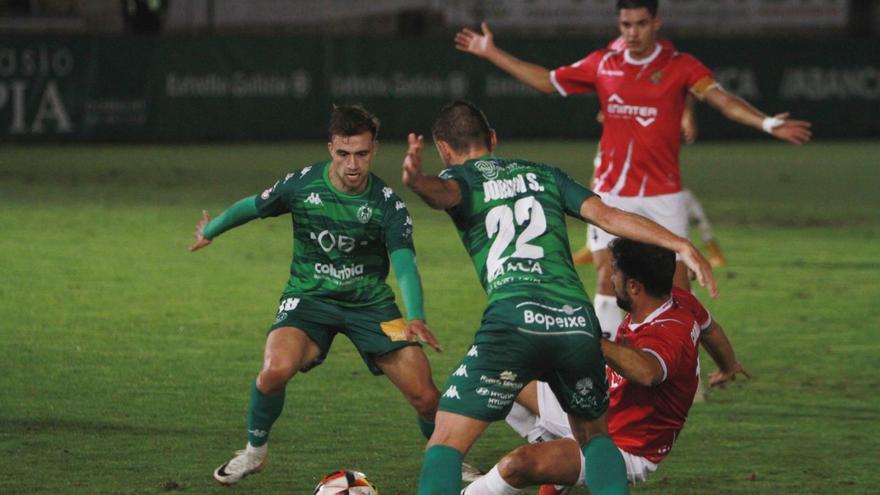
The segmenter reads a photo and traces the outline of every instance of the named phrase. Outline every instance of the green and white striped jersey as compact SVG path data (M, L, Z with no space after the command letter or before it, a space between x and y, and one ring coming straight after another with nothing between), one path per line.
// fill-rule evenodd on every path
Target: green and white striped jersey
M389 269L389 253L402 248L414 249L412 237L412 220L402 199L376 175L371 174L365 191L354 195L341 192L332 185L329 178L329 161L324 161L287 174L257 197L256 206L260 217L278 216L287 213L292 213L294 247L288 284L284 292L284 296L307 295L329 298L344 306L357 307L394 302L394 294L386 282Z
M573 265L565 221L565 214L580 218L580 208L584 200L595 194L555 167L517 159L484 157L444 169L439 176L447 180L456 180L461 187L462 201L447 212L453 220L463 243L469 254L490 302L510 297L525 296L539 296L565 303L573 298L586 299L584 288Z

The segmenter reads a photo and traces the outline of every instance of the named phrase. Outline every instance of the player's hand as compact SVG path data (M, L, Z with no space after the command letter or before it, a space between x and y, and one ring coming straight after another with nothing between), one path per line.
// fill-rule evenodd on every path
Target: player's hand
M735 381L737 374L741 374L750 380L752 376L739 362L736 362L732 369L726 371L722 370L718 370L712 373L709 378L710 387L723 386L729 382Z
M774 118L783 120L783 124L773 129L773 136L779 139L798 145L803 144L811 139L812 134L810 129L812 124L808 121L788 119L789 113L785 112L774 116Z
M202 211L203 214L202 218L197 225L194 234L196 241L189 249L191 251L196 251L211 244L211 240L204 237L204 230L211 219L206 209Z
M687 267L695 273L698 283L709 291L711 297L716 298L719 292L716 281L713 274L711 264L693 244L688 241L684 248L680 249L678 253Z
M464 28L456 34L455 39L456 49L465 52L473 54L480 57L487 58L490 52L495 49L494 38L486 22L481 22L481 28L482 34L476 32L468 28Z
M422 152L424 144L424 136L412 133L408 133L408 149L402 165L402 181L406 186L411 188L422 176L421 166L422 156Z
M404 329L404 333L407 340L415 340L427 344L438 352L442 352L443 349L424 320L409 320Z

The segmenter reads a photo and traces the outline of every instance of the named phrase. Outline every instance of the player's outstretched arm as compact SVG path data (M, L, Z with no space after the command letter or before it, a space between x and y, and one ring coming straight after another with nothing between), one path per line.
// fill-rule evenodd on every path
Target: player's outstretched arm
M741 374L748 378L752 376L741 364L737 359L735 353L729 340L720 324L713 320L710 326L702 332L700 339L702 344L718 367L719 369L710 375L710 386L722 386L728 382L736 380L736 374Z
M713 275L711 265L695 246L687 239L674 234L660 225L644 217L605 205L598 196L591 196L582 203L580 213L583 219L614 235L666 248L677 253L681 259L696 275L700 285L707 288L712 298L717 297L718 291L717 285Z
M801 120L789 119L789 113L781 113L771 117L764 114L741 98L719 87L715 87L707 92L704 98L709 105L718 110L726 117L735 122L764 131L779 139L795 144L802 144L810 140L812 135L810 122Z
M549 70L542 66L521 60L494 45L494 36L487 23L483 21L480 34L468 28L464 28L455 35L455 44L457 49L488 60L502 70L535 89L544 93L552 93L556 91L552 83Z
M427 176L423 175L421 167L424 136L412 133L408 134L408 149L402 165L402 182L425 201L432 209L446 209L453 208L461 202L461 192L458 183L453 180L444 180L434 176Z
M393 250L389 258L399 285L408 320L404 330L405 336L408 341L414 339L427 344L439 352L442 352L442 347L426 323L423 301L423 291L420 277L415 260L415 254L409 247Z
M204 209L202 218L197 225L195 233L196 242L189 247L190 251L196 251L210 244L213 238L230 229L248 222L259 217L256 207L256 196L250 196L240 200L225 210L216 219L211 219L209 214Z
M657 357L647 352L612 342L604 337L600 342L601 350L609 367L628 380L644 386L653 386L659 384L664 378L663 368Z

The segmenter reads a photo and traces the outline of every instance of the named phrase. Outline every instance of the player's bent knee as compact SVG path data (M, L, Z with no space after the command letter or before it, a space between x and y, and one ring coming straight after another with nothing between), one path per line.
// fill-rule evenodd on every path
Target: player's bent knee
M258 378L257 386L260 391L265 394L270 394L282 390L290 379L295 374L296 370L290 363L271 363L264 367L261 371Z
M432 387L420 391L408 397L408 401L412 405L419 415L426 417L432 417L437 410L440 396L439 391Z
M503 479L509 484L515 487L521 487L529 485L532 481L532 470L536 465L536 460L530 458L529 454L523 447L519 447L508 454L498 463L498 470Z

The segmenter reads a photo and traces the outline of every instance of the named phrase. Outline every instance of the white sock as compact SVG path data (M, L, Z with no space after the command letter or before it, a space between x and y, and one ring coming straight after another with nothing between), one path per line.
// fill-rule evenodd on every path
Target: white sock
M268 443L258 447L253 446L248 442L246 449L247 454L261 457L266 456L268 447Z
M618 327L623 320L623 315L616 303L616 297L600 294L596 294L594 300L594 308L602 330L603 334L608 335L610 340L615 340Z
M513 487L506 482L501 476L496 465L485 475L472 483L462 492L462 495L515 495L521 493L522 489Z

